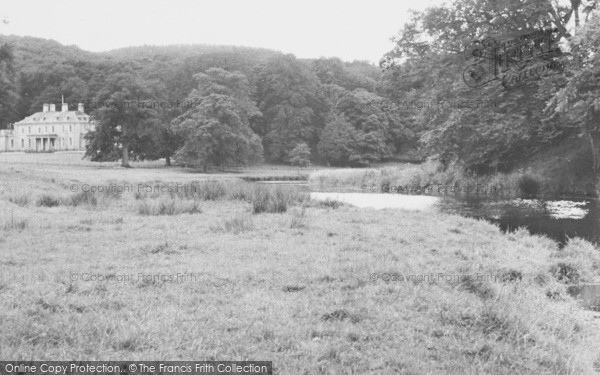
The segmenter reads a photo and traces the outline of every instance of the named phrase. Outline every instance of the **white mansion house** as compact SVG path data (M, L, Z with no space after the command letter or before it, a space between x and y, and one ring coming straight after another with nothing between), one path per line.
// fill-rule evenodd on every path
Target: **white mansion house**
M15 123L12 130L0 130L0 152L21 151L78 151L85 150L86 142L84 138L87 132L94 130L94 123L90 121L90 117L85 113L83 104L79 103L77 111L69 111L68 104L63 102L61 112L56 111L55 104L43 104L43 110Z

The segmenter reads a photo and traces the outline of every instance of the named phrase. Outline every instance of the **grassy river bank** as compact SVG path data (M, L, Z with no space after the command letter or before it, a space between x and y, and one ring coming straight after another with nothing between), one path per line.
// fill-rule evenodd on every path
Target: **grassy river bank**
M590 313L581 310L565 291L568 283L589 281L600 275L600 252L588 243L576 239L560 250L552 240L522 231L506 234L487 222L447 215L395 210L371 210L311 201L307 195L291 188L258 186L231 178L211 182L199 181L200 177L173 171L163 177L140 168L126 171L105 168L97 173L78 165L49 170L23 165L16 169L0 163L0 332L0 358L10 359L165 359L273 360L276 374L321 374L344 373L381 374L592 374L599 369L600 329ZM130 190L97 192L89 192L91 186L131 186ZM190 188L171 191L179 181Z

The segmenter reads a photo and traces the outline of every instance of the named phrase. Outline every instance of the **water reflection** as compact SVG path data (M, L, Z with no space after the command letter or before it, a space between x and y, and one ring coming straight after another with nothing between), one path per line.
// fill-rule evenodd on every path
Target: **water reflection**
M535 234L544 234L563 245L567 242L569 238L580 237L596 243L600 240L600 206L597 200L530 200L516 199L495 201L478 198L448 199L443 198L439 203L438 209L443 212L460 214L464 216L480 218L496 223L505 231L511 231L523 226Z

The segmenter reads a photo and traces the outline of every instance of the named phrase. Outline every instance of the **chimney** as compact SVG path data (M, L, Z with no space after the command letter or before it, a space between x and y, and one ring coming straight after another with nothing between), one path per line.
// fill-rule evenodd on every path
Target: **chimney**
M62 112L67 112L68 110L68 103L63 103L62 106Z
M84 109L84 104L82 103L78 103L78 111L83 113L85 112Z
M56 111L56 107L55 104L50 104L49 112L50 110L50 112L54 112Z
M49 110L49 104L44 103L43 106L43 112L48 112Z

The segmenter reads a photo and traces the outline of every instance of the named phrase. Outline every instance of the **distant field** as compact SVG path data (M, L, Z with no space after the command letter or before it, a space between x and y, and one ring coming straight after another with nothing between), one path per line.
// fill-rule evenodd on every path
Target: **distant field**
M84 152L62 152L45 154L27 153L0 153L0 168L33 171L45 171L60 178L67 179L84 178L88 181L126 180L135 182L140 181L157 180L174 182L201 179L234 178L267 179L307 179L309 174L315 171L325 169L321 167L315 166L308 168L299 168L294 166L265 164L243 167L230 167L221 172L218 168L214 168L207 173L192 168L172 167L166 167L164 159L153 161L131 162L132 169L121 168L120 162L92 162L87 159L83 159Z
M80 166L98 164L90 162L88 159L83 160L84 152L57 152L55 153L0 153L0 162L16 164L31 164L54 165L78 165ZM117 162L112 163L100 163L104 165L118 166ZM151 162L159 166L160 162Z
M594 366L600 367L600 328L589 313L582 311L566 292L565 282L586 281L600 274L600 256L591 244L576 239L561 250L550 239L529 235L525 230L506 234L487 222L447 215L404 211L359 209L330 202L314 202L289 187L274 187L221 178L219 182L201 182L199 192L187 193L128 191L122 194L81 192L83 186L141 181L152 187L200 177L177 168L120 168L0 163L0 358L15 360L39 359L118 360L177 359L271 360L277 375L380 374L594 374Z

